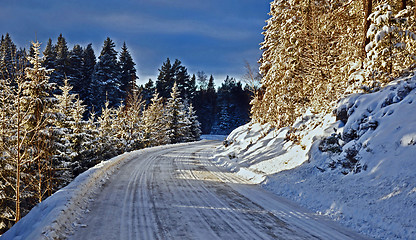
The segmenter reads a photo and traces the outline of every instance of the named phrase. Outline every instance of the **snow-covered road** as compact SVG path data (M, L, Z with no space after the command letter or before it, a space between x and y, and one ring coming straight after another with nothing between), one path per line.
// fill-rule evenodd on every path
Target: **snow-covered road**
M193 144L177 145L161 149L159 148L142 151L132 160L123 165L109 180L91 204L70 239L192 239L362 239L362 237L326 219L272 194L244 180L213 165L210 160L212 153L219 142L205 140Z

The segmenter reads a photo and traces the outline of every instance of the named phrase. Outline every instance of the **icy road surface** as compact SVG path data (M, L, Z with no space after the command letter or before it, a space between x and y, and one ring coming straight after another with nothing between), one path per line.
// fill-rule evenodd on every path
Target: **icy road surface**
M341 227L326 219L272 194L244 180L213 165L210 161L212 154L219 141L201 141L193 144L183 145L177 145L162 149L150 149L142 152L137 157L123 165L109 180L91 204L74 233L70 239L181 239L328 239L362 239L363 237Z

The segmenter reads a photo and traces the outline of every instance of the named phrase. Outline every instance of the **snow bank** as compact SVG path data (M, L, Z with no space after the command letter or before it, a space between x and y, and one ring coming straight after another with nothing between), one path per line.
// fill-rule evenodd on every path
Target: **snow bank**
M87 207L94 195L105 182L112 173L124 162L137 155L138 150L134 152L126 153L99 164L78 176L73 182L58 191L41 203L36 206L23 218L4 234L0 238L5 240L42 239L64 239L67 234L71 232L73 228L77 226L77 222L82 213L88 211Z
M263 125L256 123L250 123L242 126L234 130L227 138L224 142L223 146L217 149L217 153L214 157L216 163L239 175L248 179L255 183L259 183L264 181L265 177L282 171L292 169L299 166L309 159L309 154L312 144L317 137L325 135L325 131L336 118L332 116L315 116L308 111L304 116L295 123L294 127L302 129L300 142L287 141L286 139L290 131L290 128L283 128L276 130L267 124Z
M294 127L298 128L297 134L304 137L298 144L286 139L289 128L273 129L267 125L247 124L237 129L228 136L223 146L219 147L214 159L219 164L257 183L261 182L263 187L279 195L293 200L321 214L326 215L359 232L378 239L413 239L416 235L416 143L416 78L409 78L394 82L379 92L361 95L353 95L341 101L336 112L339 122L333 115L317 116L307 113L304 118L297 121Z

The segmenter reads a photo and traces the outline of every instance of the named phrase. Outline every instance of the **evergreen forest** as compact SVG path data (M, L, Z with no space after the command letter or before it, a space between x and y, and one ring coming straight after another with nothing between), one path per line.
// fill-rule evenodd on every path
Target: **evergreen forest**
M152 146L200 140L201 134L227 134L236 127L249 121L249 103L251 95L248 87L243 87L242 83L231 77L227 77L217 89L212 74L209 78L203 71L191 76L179 60L171 62L169 58L160 67L158 77L154 83L150 78L147 83L141 86L137 84L138 80L136 66L126 44L122 45L120 52L116 51L115 43L109 38L105 39L100 54L96 56L91 44L85 46L75 45L69 50L66 40L61 34L54 45L51 39L43 46L38 42L33 42L28 49L17 47L13 42L10 35L6 33L1 39L0 52L0 235L23 217L34 206L70 182L78 175L89 168L102 161L125 152Z

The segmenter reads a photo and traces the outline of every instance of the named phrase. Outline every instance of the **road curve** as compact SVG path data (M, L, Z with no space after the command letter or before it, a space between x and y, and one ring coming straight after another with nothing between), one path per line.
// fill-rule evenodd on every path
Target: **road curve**
M213 151L220 142L212 141L201 141L190 144L182 144L161 148L151 148L141 152L137 157L126 163L110 178L91 204L69 239L115 239L119 240L148 239L292 239L363 239L360 235L345 229L326 219L251 184L235 175L213 165L210 160Z

